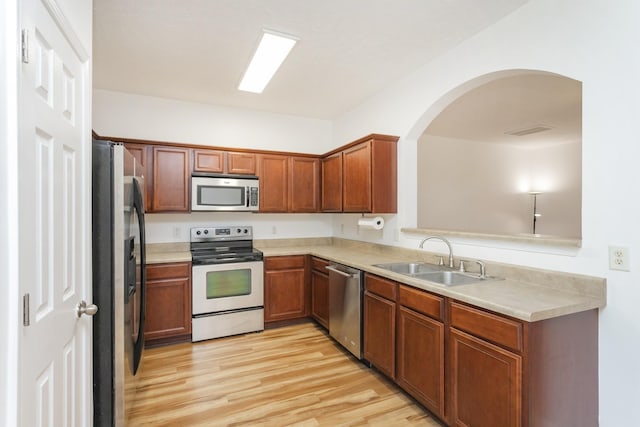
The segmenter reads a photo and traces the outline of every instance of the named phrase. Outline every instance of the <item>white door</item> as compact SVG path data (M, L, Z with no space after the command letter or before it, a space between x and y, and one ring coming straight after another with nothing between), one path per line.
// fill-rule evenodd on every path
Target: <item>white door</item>
M18 150L19 178L19 268L21 295L29 295L29 326L23 325L19 340L19 401L21 426L90 426L92 422L91 328L92 322L89 316L76 317L76 305L82 300L91 301L90 251L90 202L91 176L89 115L90 61L55 1L25 0L20 3L21 27L28 32L28 64L23 60L19 74L19 146Z

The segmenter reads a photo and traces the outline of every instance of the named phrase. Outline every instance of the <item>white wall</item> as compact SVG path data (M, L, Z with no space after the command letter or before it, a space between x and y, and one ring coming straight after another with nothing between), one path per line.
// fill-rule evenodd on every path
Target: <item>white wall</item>
M191 144L321 154L332 150L331 121L313 119L151 97L94 89L93 106L93 127L98 135ZM312 215L296 214L204 213L189 214L147 214L147 230L149 243L189 241L189 228L194 226L211 225L253 225L255 239L273 239L303 237L329 237L332 232L332 216L327 214Z
M202 226L224 226L228 225L253 226L254 239L280 239L310 237L332 237L332 226L331 215L325 214L256 214L239 212L235 213L223 212L199 212L188 214L146 214L146 230L148 243L181 242L189 241L190 228Z
M189 144L297 152L320 154L329 151L333 148L331 139L332 125L329 121L203 104L101 90L95 89L93 99L93 130L101 136L123 137Z
M581 235L581 142L529 147L456 139L424 134L418 141L417 201L418 205L417 227L421 228L453 230L497 234L532 234L533 198L527 192L534 190L544 192L537 196L537 212L541 214L536 225L536 233L578 239Z
M604 427L640 425L640 371L637 367L637 355L640 351L640 236L640 206L636 186L640 179L640 133L636 130L640 114L640 57L638 53L640 3L635 0L563 0L532 0L511 15L397 83L334 122L334 141L345 141L373 131L399 135L399 212L392 227L413 227L416 223L416 201L402 193L414 195L416 191L416 141L430 122L449 101L461 93L464 83L486 74L508 69L527 69L553 72L583 81L583 140L582 247L574 252L548 251L531 246L512 250L494 242L453 239L455 254L463 256L606 277L608 285L608 304L600 313L600 425ZM622 245L630 248L631 272L608 271L608 245ZM391 244L416 247L419 236L402 236L395 242L396 230L380 238ZM334 233L338 234L342 216L335 216Z

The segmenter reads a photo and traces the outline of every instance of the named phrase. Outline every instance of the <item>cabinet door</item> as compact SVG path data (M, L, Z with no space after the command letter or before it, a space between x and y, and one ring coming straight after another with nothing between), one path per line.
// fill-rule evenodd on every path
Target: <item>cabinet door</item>
M138 161L141 165L143 169L144 185L144 202L145 212L152 212L152 207L151 203L152 201L153 181L151 156L152 158L152 147L144 144L125 143L124 146Z
M265 277L264 283L265 297L265 322L302 318L308 316L308 300L306 268L306 257L302 255L270 257L264 259Z
M342 191L343 169L343 157L341 152L322 159L321 164L322 171L321 194L321 210L324 212L342 212Z
M303 157L290 157L289 206L289 212L319 212L319 189L320 163L318 159Z
M323 326L328 329L329 327L329 279L327 274L318 270L312 270L311 275L311 315Z
M259 160L258 173L260 180L259 184L260 188L260 212L287 212L288 208L288 171L289 157L280 155L259 155Z
M518 427L522 425L522 358L518 355L453 328L450 328L450 371L451 420L453 425L481 427L509 426Z
M385 299L366 291L364 295L364 358L367 360L379 370L391 378L395 380L395 353L396 303Z
M185 148L157 146L153 148L153 170L154 174L153 185L153 210L157 212L189 212L189 206L190 150Z
M176 263L174 264L157 264L147 265L147 292L145 320L145 339L149 345L155 342L185 341L190 339L191 329L191 294L190 263Z
M372 208L371 153L371 140L351 148L343 152L343 212L371 212Z
M194 161L194 165L193 170L197 172L222 173L224 172L224 164L225 152L217 150L209 150L197 149L193 151Z
M227 159L228 165L227 172L230 174L241 174L256 175L256 154L252 153L248 153L228 152L227 155Z
M397 366L397 383L431 411L439 417L444 419L444 327L443 323L432 319L400 305L398 319Z

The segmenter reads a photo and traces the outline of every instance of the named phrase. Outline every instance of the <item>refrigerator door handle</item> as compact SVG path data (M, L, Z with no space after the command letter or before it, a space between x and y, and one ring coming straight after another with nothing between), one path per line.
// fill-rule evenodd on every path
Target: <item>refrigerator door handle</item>
M141 294L139 300L140 305L139 310L140 316L139 331L137 339L134 346L134 355L133 374L136 374L140 364L144 343L145 310L146 304L146 243L145 228L144 207L143 196L141 188L137 178L133 178L133 203L138 221L138 226L140 234L140 274Z

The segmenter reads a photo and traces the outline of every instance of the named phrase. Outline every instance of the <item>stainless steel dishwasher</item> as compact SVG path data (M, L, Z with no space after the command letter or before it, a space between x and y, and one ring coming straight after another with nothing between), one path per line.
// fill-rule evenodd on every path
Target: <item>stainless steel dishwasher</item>
M326 267L329 272L329 334L355 356L362 360L361 344L362 340L362 300L363 276L361 271L344 265L334 263Z

